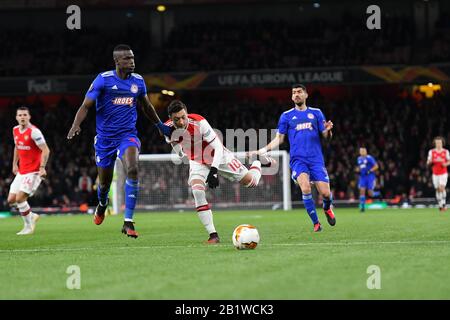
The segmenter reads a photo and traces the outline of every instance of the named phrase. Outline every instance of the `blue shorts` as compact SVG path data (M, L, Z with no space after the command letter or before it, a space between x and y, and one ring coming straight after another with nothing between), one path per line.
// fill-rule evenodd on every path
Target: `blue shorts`
M103 138L96 136L94 140L95 155L96 165L103 168L109 168L113 167L115 163L116 157L122 158L125 153L126 149L130 147L137 147L139 151L141 145L140 141L138 137L134 135L130 135L120 139L109 139Z
M365 176L360 176L359 181L359 188L364 188L368 190L374 190L375 187L376 177L375 175L369 175Z
M327 171L323 162L308 161L299 159L296 159L291 161L290 165L292 172L291 178L296 182L299 175L303 173L308 174L311 182L319 181L329 183L329 177Z

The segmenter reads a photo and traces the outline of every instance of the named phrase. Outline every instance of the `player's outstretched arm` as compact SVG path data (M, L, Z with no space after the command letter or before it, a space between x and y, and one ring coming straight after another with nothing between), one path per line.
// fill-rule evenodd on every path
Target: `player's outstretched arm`
M285 139L285 135L280 133L277 133L274 139L268 144L264 147L256 151L249 152L250 156L254 154L261 155L262 155L278 147L279 145L283 144Z
M85 119L88 113L89 109L90 108L95 104L95 100L93 100L87 97L86 96L82 104L78 110L71 128L68 133L67 138L68 140L72 139L75 135L79 135L81 131L80 125Z
M143 95L138 98L138 100L142 107L144 114L158 129L162 134L168 137L170 137L172 128L162 123L154 107L149 100L147 95Z

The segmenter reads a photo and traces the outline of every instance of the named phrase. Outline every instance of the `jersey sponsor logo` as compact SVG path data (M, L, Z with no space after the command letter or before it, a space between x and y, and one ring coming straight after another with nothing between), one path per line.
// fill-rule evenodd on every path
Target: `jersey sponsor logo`
M296 129L297 131L304 130L313 130L313 127L311 122L306 122L308 123L303 123L297 124Z
M134 98L132 97L117 97L113 100L113 104L116 105L132 105L134 100Z
M18 145L17 148L19 150L27 150L27 151L32 149L30 148L32 147L28 146Z
M138 86L136 84L132 84L130 90L132 93L136 94L138 91Z
M314 119L314 115L312 113L308 113L307 117L310 119Z

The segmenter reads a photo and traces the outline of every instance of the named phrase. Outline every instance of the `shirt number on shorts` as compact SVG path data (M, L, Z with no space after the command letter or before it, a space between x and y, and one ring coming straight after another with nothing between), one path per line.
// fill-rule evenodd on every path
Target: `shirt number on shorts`
M238 170L241 166L241 164L239 160L235 159L233 159L228 165L232 171L237 172Z
M24 180L24 184L31 188L33 183L32 179L30 177L26 177Z

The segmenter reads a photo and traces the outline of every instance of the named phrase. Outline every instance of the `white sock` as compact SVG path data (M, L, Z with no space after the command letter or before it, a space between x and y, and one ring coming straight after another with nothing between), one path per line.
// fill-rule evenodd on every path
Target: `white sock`
M445 206L446 204L446 191L442 191L444 192L441 192L441 206Z
M200 220L209 234L216 232L216 230L214 226L212 212L208 203L206 199L205 188L204 184L196 184L192 186L192 192L194 197L196 209Z
M261 178L261 163L259 160L255 160L252 164L250 168L249 172L252 176L252 180L245 186L248 188L252 187L256 187L258 185Z
M198 211L198 216L208 233L209 234L217 232L214 226L212 212L211 210L206 210L204 211Z
M17 203L17 206L24 222L27 226L31 225L31 210L29 205L27 201L23 201L25 202Z

